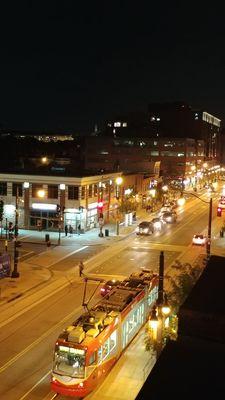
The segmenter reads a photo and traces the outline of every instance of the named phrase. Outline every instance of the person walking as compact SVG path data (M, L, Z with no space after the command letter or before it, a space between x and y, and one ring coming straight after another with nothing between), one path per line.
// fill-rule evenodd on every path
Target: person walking
M65 225L65 236L69 235L68 234L68 225Z
M77 228L77 232L79 236L80 235L81 227L80 223Z
M70 224L69 231L71 237L73 234L73 229L71 225Z
M82 261L80 261L79 266L79 276L82 277L84 268L84 265Z

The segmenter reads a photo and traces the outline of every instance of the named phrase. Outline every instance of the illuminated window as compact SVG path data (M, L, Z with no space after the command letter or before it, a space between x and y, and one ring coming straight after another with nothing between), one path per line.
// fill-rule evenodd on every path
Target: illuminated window
M121 122L114 122L114 127L121 127Z
M182 152L178 152L180 153L173 151L161 151L161 156L168 156L179 157L183 157L184 155L184 153Z
M123 122L122 126L125 127L127 127L127 122Z
M150 154L152 156L159 156L159 151L151 151Z
M156 118L153 116L151 117L151 121L155 121Z
M173 147L174 145L174 143L170 142L166 142L168 143L164 143L164 147Z

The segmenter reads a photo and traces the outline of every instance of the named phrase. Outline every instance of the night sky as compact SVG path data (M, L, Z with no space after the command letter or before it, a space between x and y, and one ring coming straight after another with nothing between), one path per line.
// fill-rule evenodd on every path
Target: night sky
M95 123L99 125L108 117L127 111L141 110L146 111L149 102L185 101L194 106L199 106L219 117L225 119L225 89L224 85L225 65L224 41L225 37L225 14L224 6L217 7L218 2L211 3L208 7L206 2L160 1L96 1L33 1L9 1L0 6L1 21L0 26L1 55L0 70L1 93L0 100L0 125L4 128L50 131L82 131L93 130Z

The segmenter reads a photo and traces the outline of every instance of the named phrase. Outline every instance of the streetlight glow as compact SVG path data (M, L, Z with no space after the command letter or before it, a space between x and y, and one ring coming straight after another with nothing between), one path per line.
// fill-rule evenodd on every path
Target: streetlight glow
M37 191L37 196L41 198L45 197L45 190L41 189Z
M117 185L121 185L123 181L123 178L121 177L117 177L116 180L115 180Z
M186 198L182 197L178 199L177 202L178 206L183 206L184 205L186 200L184 199Z

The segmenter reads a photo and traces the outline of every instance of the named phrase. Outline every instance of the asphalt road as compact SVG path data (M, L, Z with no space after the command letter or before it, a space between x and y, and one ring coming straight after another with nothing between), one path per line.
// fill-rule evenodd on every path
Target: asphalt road
M77 280L71 283L65 288L36 305L30 310L6 325L0 331L1 358L0 363L0 399L5 400L26 400L47 399L51 398L49 382L54 345L60 331L80 315L84 285ZM122 249L106 260L102 259L101 264L88 271L92 274L106 278L115 275L122 278L128 275L139 267L147 267L158 272L158 258L160 250L164 250L166 267L190 244L192 236L206 228L208 220L208 205L195 199L178 210L178 220L176 224L166 226L163 231L148 237L139 237L133 234L124 240ZM63 273L73 266L79 256L75 253L61 262L56 263L50 267L53 272L59 271ZM90 257L103 249L99 246L90 246L82 253L83 259ZM91 295L96 286L93 282L88 287L87 298ZM93 303L100 299L99 288L96 295L93 299ZM26 247L22 247L25 252Z

